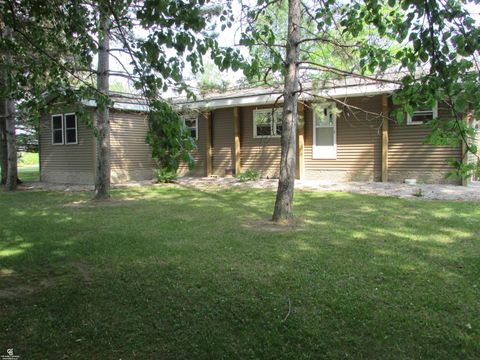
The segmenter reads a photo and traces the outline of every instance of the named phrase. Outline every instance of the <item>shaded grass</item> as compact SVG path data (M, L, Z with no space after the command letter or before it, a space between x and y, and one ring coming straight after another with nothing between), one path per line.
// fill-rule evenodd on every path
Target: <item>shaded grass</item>
M34 191L0 195L0 327L0 347L14 347L23 358L172 358L250 358L409 359L413 358L458 359L480 358L480 239L480 208L477 203L408 200L348 194L298 192L296 199L297 226L280 232L261 226L262 220L268 219L274 199L274 192L236 189L213 192L164 186L113 191L114 202L94 205L81 202L90 198L90 193L61 193Z
M39 181L39 169L38 165L28 165L24 166L20 166L18 169L18 176L20 180L24 182L28 182Z
M22 181L26 182L39 181L39 158L38 153L22 152L21 151L18 163L18 178Z

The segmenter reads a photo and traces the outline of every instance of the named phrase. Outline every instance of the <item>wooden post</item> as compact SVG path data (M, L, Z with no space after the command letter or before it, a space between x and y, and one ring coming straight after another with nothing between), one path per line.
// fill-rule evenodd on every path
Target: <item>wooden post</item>
M304 179L304 144L305 122L305 106L303 102L298 102L298 125L297 129L298 133L297 152L297 179Z
M212 148L212 117L211 112L204 112L204 117L206 121L206 175L210 177L213 173L212 156L213 153Z
M387 118L389 113L388 102L388 95L383 93L382 98L382 112L383 116L382 123L382 167L381 182L388 182L388 157L389 135L389 119Z
M234 174L237 175L241 173L241 145L240 138L241 134L240 125L240 114L239 107L234 107L233 109L234 131L234 166L235 166L234 170Z
M462 162L467 165L469 161L469 157L467 151L468 145L466 141L462 141ZM466 177L462 176L461 184L462 186L466 186L470 185L471 177ZM470 123L473 118L471 113L470 113L465 117L464 121L468 124L466 125L471 125Z

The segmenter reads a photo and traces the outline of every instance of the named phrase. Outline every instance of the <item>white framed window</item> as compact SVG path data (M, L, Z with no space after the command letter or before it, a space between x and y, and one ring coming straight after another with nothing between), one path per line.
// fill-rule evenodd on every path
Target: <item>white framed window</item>
M198 139L198 116L194 115L182 115L181 117L184 125L186 128L190 130L190 136L194 139Z
M275 137L281 136L282 126L283 110L279 109L274 109L270 108L268 109L255 109L253 112L253 134L254 138Z
M75 113L66 113L64 116L64 140L65 144L69 145L72 144L78 144L78 134L77 117Z
M438 117L438 104L436 103L434 107L430 109L421 109L414 112L412 116L408 115L407 116L407 125L421 125L433 119Z
M336 159L337 148L336 133L336 119L335 104L318 104L313 106L313 135L312 158L315 159Z
M63 118L63 114L55 114L51 116L52 141L52 145L63 145L64 143L64 132L63 130L64 126Z
M52 115L51 119L52 141L52 145L67 145L78 144L78 126L77 117L75 113L67 113L65 114L56 114Z

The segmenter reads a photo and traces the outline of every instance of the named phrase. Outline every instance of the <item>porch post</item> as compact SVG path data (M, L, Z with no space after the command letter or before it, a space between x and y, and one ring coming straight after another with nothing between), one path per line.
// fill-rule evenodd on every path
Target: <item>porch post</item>
M206 175L210 177L213 173L212 160L212 153L213 155L212 148L212 116L210 111L203 113L206 123Z
M381 182L388 182L388 157L389 135L389 121L387 117L389 113L388 104L388 94L382 94L382 112L383 116L382 123L382 165Z
M241 172L241 151L240 132L241 134L240 127L240 114L239 107L235 107L234 106L233 111L234 139L234 174L238 176Z
M303 102L298 102L298 122L297 131L298 135L297 148L297 174L296 179L304 179L304 143L305 121L305 106Z
M462 140L462 162L466 165L469 161L469 157L467 151L468 144L465 142L469 140L467 138L466 141ZM462 175L461 185L463 186L467 186L470 184L471 178L472 177L463 177ZM468 113L464 120L467 124L467 125L471 125L470 122L472 121L473 117L472 112Z

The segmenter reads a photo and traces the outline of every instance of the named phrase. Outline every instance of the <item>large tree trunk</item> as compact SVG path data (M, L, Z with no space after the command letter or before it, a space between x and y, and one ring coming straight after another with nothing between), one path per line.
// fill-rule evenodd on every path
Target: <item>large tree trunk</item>
M110 24L107 12L100 7L100 24L99 39L98 62L97 89L102 95L97 96L96 127L97 131L96 138L96 161L95 184L95 199L100 200L110 198L110 176L111 172L110 157L110 131L108 103L107 102L109 91L109 26Z
M293 216L293 205L294 187L296 168L296 153L297 115L299 82L298 76L299 72L298 66L299 54L300 28L300 0L289 0L288 5L288 30L286 48L286 68L284 92L283 118L281 140L281 157L279 181L274 211L272 220L276 222L290 220Z
M6 99L0 99L0 170L1 174L0 181L1 186L6 184L7 172L8 165L7 150L6 126L6 116L7 112L6 105ZM0 85L3 87L3 84Z
M6 144L6 146L2 144L2 157L6 147L7 165L5 183L7 191L15 191L17 184L17 152L16 145L15 122L15 105L14 100L6 98L1 100L4 101L4 112L3 117L4 123L1 128L4 133L4 137ZM12 59L10 51L7 46L3 51L3 67L1 77L2 75L2 85L9 89L10 82L8 73L9 69L8 66L12 64ZM6 39L11 39L12 35L11 29L5 26L2 32L2 36Z
M13 100L10 99L6 101L6 108L7 112L6 125L7 159L7 166L6 191L12 191L16 190L17 182L17 150L16 145L15 122L15 104Z

